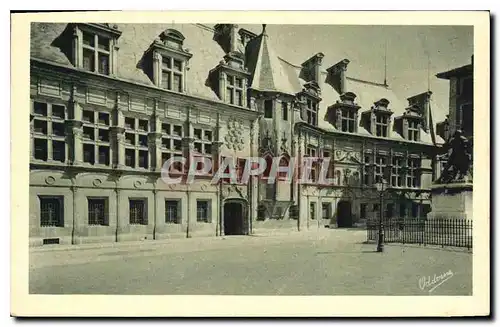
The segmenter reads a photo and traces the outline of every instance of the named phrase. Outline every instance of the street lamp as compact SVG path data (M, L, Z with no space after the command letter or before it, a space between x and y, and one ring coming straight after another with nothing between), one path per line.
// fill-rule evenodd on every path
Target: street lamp
M381 180L375 183L376 188L379 193L380 199L380 206L379 210L380 210L379 216L378 237L377 252L383 252L384 248L384 237L383 216L383 197L385 192L387 188L387 182L385 179L381 179Z

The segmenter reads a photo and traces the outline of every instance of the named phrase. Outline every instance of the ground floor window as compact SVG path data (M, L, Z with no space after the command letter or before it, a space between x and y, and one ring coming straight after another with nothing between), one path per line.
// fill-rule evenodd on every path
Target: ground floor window
M61 196L40 196L40 223L41 227L64 227L64 198Z
M392 203L388 203L386 206L386 217L388 218L392 218L394 215L394 204Z
M130 199L129 202L129 210L130 224L137 225L147 225L148 223L147 217L146 206L147 201L142 199Z
M329 203L322 203L322 218L325 219L330 219L331 217L331 204Z
M313 202L311 203L310 204L310 216L312 220L313 218L313 221L316 217L316 204L317 203Z
M165 222L167 223L174 224L178 224L181 222L180 207L181 201L179 200L165 200Z
M360 219L366 219L366 211L367 205L366 203L362 203L361 205L360 203Z
M107 226L109 223L108 219L107 206L107 198L88 198L88 225L96 225Z
M210 223L211 221L209 211L209 200L197 200L197 222L201 222Z

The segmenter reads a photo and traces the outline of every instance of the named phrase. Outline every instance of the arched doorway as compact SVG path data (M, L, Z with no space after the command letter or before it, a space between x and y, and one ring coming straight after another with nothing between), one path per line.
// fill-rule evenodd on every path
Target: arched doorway
M239 200L226 200L224 206L224 214L223 221L224 235L249 235L247 213L248 213L247 204L245 201Z
M352 227L353 223L352 218L352 214L351 201L342 200L338 202L337 207L337 226L340 227Z

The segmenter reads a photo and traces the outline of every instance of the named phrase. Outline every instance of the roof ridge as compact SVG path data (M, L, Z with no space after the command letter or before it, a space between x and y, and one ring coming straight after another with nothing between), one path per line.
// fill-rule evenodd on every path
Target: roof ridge
M359 82L376 86L379 86L387 89L391 89L388 87L389 86L382 83L370 81L364 80L361 79L348 76L346 76L346 80L347 79L354 81Z
M208 31L213 32L215 31L214 28L211 27L207 25L199 23L193 23L192 25L199 27Z

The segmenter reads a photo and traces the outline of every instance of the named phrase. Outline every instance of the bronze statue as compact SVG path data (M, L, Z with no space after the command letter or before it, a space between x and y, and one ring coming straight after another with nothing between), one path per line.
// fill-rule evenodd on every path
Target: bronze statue
M439 183L445 183L462 182L472 176L472 147L469 140L463 136L461 130L457 130L454 134L443 146L442 150L448 152L449 154L446 164L440 176L436 182Z

